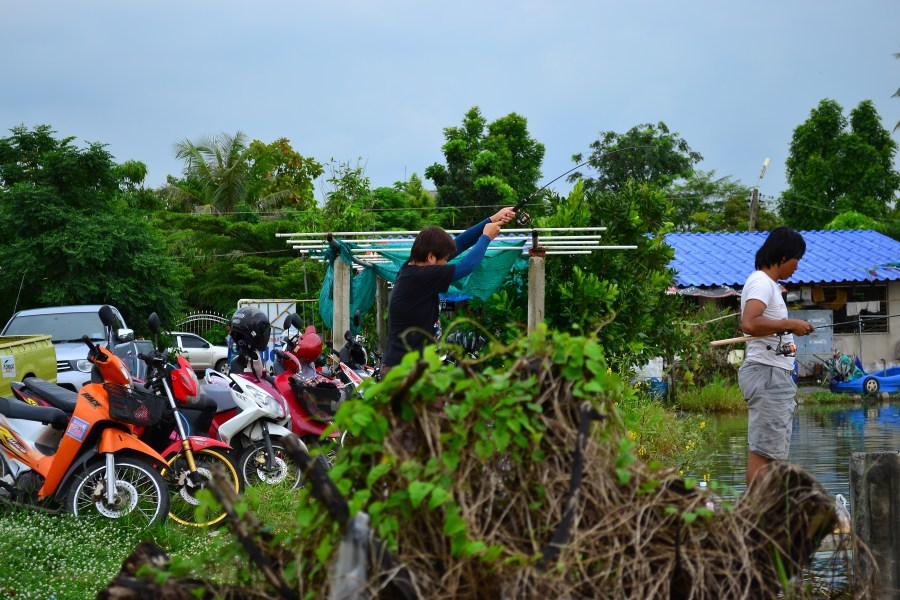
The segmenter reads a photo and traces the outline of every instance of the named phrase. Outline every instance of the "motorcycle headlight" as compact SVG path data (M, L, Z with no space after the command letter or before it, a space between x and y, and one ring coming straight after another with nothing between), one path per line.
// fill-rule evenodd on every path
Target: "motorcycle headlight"
M285 413L281 404L271 395L256 387L248 387L247 392L256 403L261 408L275 414L277 418L283 418Z
M92 365L90 361L86 359L78 359L80 360L72 361L73 367L77 370L84 373L88 373L92 370Z

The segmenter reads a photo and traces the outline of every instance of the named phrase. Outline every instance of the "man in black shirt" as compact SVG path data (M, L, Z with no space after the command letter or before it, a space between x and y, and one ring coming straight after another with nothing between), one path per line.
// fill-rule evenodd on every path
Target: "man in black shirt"
M500 233L500 226L514 219L515 213L511 207L507 207L462 233L454 239L440 227L427 227L420 232L413 243L409 259L400 269L391 294L388 310L389 323L387 344L382 362L384 370L399 363L407 352L422 349L431 339L430 333L439 316L439 294L447 291L451 283L470 274L477 268L484 256L489 243ZM448 261L470 248L470 252L456 265L447 265Z

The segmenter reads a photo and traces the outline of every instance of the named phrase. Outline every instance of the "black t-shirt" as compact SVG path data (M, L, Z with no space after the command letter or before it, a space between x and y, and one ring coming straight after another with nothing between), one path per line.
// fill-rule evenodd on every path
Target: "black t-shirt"
M456 265L440 265L418 266L405 263L399 271L391 293L388 312L389 317L387 346L382 360L383 366L395 366L408 351L422 349L431 339L419 331L409 332L404 338L402 334L411 327L431 333L439 316L439 294L447 291L453 279Z

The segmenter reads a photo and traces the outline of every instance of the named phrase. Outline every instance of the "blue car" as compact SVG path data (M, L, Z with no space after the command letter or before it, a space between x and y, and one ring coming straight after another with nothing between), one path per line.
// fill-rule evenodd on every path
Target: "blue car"
M851 379L844 379L839 375L831 379L830 388L831 392L839 392L863 394L874 394L882 392L889 393L900 393L900 367L891 367L872 373L865 373L861 368L855 369Z

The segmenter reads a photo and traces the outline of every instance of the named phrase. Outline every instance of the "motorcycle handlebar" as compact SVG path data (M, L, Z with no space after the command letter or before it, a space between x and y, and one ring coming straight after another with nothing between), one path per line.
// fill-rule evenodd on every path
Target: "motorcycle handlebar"
M81 341L85 343L89 349L88 355L90 359L92 357L96 360L101 362L105 362L106 356L101 353L98 348L91 340L87 335L82 335Z

